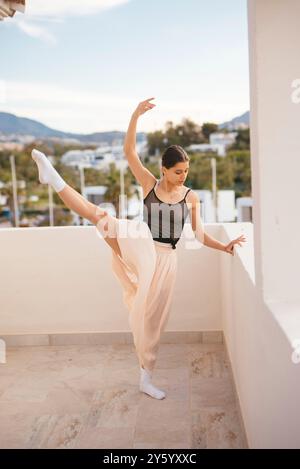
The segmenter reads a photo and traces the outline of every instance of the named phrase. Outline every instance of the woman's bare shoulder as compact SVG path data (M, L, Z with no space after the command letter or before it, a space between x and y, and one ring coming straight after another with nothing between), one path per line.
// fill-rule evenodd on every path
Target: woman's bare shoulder
M143 199L147 198L146 197L151 191L155 186L158 180L153 176L153 179L148 183L141 186L142 187L143 195Z
M191 188L187 194L186 199L187 202L194 203L200 202L198 194L193 190Z

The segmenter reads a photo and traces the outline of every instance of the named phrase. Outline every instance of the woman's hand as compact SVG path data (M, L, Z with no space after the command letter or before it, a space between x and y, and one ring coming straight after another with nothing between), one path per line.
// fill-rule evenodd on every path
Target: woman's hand
M134 116L135 114L138 118L140 116L157 105L154 104L149 102L154 99L156 98L150 98L146 100L139 103L135 111L134 112Z
M228 244L225 247L224 251L232 255L234 255L234 245L237 244L240 246L241 246L241 242L245 242L246 240L246 239L243 234L237 238L233 240Z

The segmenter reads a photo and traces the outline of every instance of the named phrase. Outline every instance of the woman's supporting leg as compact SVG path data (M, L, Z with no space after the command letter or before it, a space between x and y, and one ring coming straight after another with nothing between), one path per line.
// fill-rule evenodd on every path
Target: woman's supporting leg
M87 219L95 225L104 217L107 216L107 212L90 202L65 182L58 173L44 154L34 149L32 152L32 157L37 164L39 173L39 179L42 184L50 184L67 207L82 217ZM105 240L114 251L122 258L119 245L116 238L104 236Z

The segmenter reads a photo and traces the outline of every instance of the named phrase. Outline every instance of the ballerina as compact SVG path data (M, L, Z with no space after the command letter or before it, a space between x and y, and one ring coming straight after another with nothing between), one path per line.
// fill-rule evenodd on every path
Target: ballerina
M32 150L32 157L38 167L39 179L42 184L50 184L68 208L93 223L111 249L112 257L112 269L121 285L124 303L129 311L129 322L140 367L140 391L156 399L166 398L166 392L157 388L152 382L152 375L156 361L160 338L169 318L177 271L177 258L176 245L180 238L187 216L190 215L191 224L195 237L202 245L234 255L234 246L239 245L247 239L242 235L226 244L222 243L205 233L200 216L200 203L197 193L184 185L189 169L189 158L184 149L177 145L171 145L164 151L161 162L162 176L159 180L143 165L136 151L136 128L139 117L154 107L153 97L139 103L131 117L124 143L124 152L130 168L138 183L142 186L144 197L144 206L143 221L119 219L110 215L100 207L90 202L65 182L45 155L36 149Z

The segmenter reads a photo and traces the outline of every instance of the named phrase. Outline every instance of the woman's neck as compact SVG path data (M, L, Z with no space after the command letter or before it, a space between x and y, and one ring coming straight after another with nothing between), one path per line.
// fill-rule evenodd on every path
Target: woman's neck
M169 182L163 177L162 177L159 182L159 186L164 192L169 193L174 193L172 194L180 193L182 189L182 188L175 185Z

